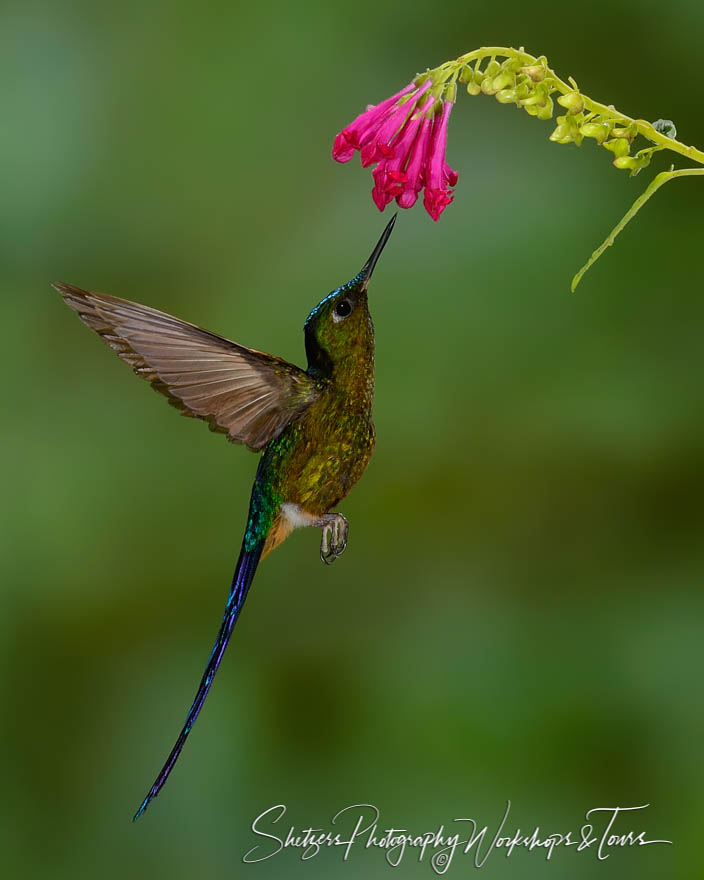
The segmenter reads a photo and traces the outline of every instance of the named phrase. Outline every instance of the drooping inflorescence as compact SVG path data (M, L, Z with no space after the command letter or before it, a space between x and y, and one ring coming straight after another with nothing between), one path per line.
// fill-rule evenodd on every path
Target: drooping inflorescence
M468 95L491 95L501 104L514 104L540 120L552 119L557 104L562 111L549 140L556 143L581 145L586 137L611 153L613 166L634 176L649 165L654 153L666 148L704 165L704 153L677 141L674 124L669 120L648 121L631 118L584 95L571 77L566 83L555 74L544 57L505 47L480 48L418 75L403 90L377 105L371 105L336 137L332 154L338 162L348 162L359 149L364 168L374 163L372 198L381 211L394 197L401 208L411 208L424 188L424 206L435 221L452 201L458 174L447 165L445 155L449 117L457 97L457 84L465 85ZM592 265L648 199L665 182L681 176L704 175L704 168L689 168L660 173L572 281L573 290L586 270ZM651 145L631 152L637 137L645 138Z
M437 221L445 207L453 201L452 189L458 180L457 172L450 168L445 159L448 121L457 89L437 88L431 75L423 75L396 94L377 105L372 105L338 134L333 145L332 156L337 162L346 163L359 149L363 168L377 162L372 174L374 182L372 197L380 212L395 198L400 207L409 208L415 203L421 190L425 189L424 204L431 217Z

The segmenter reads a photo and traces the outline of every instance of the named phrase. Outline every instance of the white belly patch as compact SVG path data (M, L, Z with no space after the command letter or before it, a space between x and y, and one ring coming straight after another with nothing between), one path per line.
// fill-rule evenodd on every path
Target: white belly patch
M311 526L315 520L317 518L303 510L300 506L293 503L285 503L281 505L281 512L290 525L291 529L302 527Z

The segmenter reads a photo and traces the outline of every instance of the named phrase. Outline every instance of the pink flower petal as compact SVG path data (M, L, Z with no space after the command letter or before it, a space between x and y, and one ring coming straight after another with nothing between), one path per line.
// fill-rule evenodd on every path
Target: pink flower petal
M407 179L402 192L396 199L400 207L409 208L413 206L418 198L418 194L422 187L423 183L432 123L430 119L424 117L421 122L420 129L413 144L406 170Z
M375 184L375 189L380 193L384 193L389 196L387 203L400 191L406 179L405 173L394 168L389 167L391 163L381 162L374 170L372 174Z
M403 127L397 134L392 142L393 152L393 158L382 159L372 173L375 183L373 194L374 200L378 207L385 205L394 197L398 199L402 197L408 178L407 173L403 170L406 165L418 133L422 125L425 112L435 100L429 96L417 113L410 114Z
M383 211L388 203L392 200L392 196L388 195L384 190L375 186L372 190L372 196L375 203L379 210Z
M346 163L353 157L355 150L341 131L336 137L332 149L332 158L341 163Z
M371 134L401 97L416 88L412 81L402 90L376 105L368 105L367 109L362 113L348 126L343 129L342 133L353 148L360 149Z
M458 172L450 168L450 167L445 161L444 168L444 175L447 181L452 188L456 185L458 178Z
M397 203L401 208L408 209L414 205L418 198L418 192L411 188L405 186L403 190L396 198Z
M454 199L450 188L452 179L456 182L458 175L446 164L445 155L447 139L447 129L449 118L453 105L451 101L445 101L440 115L435 117L433 121L433 128L429 148L424 205L430 216L437 221L447 205Z
M444 171L448 120L453 106L452 102L444 101L441 114L434 117L429 156L427 186L431 188L442 188Z
M424 205L429 215L437 222L445 207L453 201L454 196L450 195L443 189L425 188Z
M392 158L394 154L394 149L391 142L406 120L417 108L418 99L432 86L432 80L427 80L418 90L409 101L395 108L383 121L372 139L362 148L361 159L363 168L383 158Z

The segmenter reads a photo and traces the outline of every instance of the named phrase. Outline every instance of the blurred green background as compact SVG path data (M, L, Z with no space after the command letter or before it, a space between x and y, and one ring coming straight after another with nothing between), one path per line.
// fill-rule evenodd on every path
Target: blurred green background
M489 99L461 96L450 127L449 160L461 172L455 201L436 226L420 208L403 213L375 276L370 298L377 331L377 452L365 476L341 508L352 524L348 553L330 570L318 560L319 532L299 531L263 565L205 710L164 793L137 826L129 821L177 734L215 636L243 529L256 458L176 414L81 325L48 285L55 278L150 304L252 346L303 362L302 321L318 299L357 271L386 222L372 205L370 172L329 159L332 136L367 104L398 90L414 72L484 44L523 45L577 80L586 93L637 117L675 119L682 141L703 146L701 45L704 9L700 1L596 0L588 5L361 3L56 3L15 0L0 13L2 100L0 244L4 373L2 556L2 853L7 877L386 877L382 853L328 851L305 863L292 851L251 867L241 857L257 841L248 826L262 810L283 802L293 825L329 827L331 815L351 803L374 802L386 824L424 832L464 815L494 827L511 798L510 829L577 830L589 807L652 804L630 826L676 845L623 850L600 864L592 853L493 855L482 870L485 877L694 877L702 868L704 706L702 699L704 419L702 415L702 189L699 181L676 182L662 190L571 296L569 278L655 173L628 180L594 144L566 148L547 141L552 127ZM434 876L411 852L397 871L412 877ZM474 872L469 858L455 861L448 876Z

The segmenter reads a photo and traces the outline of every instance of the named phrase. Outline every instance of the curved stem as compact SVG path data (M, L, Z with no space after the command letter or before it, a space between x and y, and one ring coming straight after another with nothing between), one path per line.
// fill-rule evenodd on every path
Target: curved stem
M613 243L615 239L630 221L659 188L672 179L688 176L704 176L704 169L693 168L689 169L672 170L667 172L662 172L657 175L642 194L634 203L630 209L605 240L573 278L570 291L574 292L586 272Z

